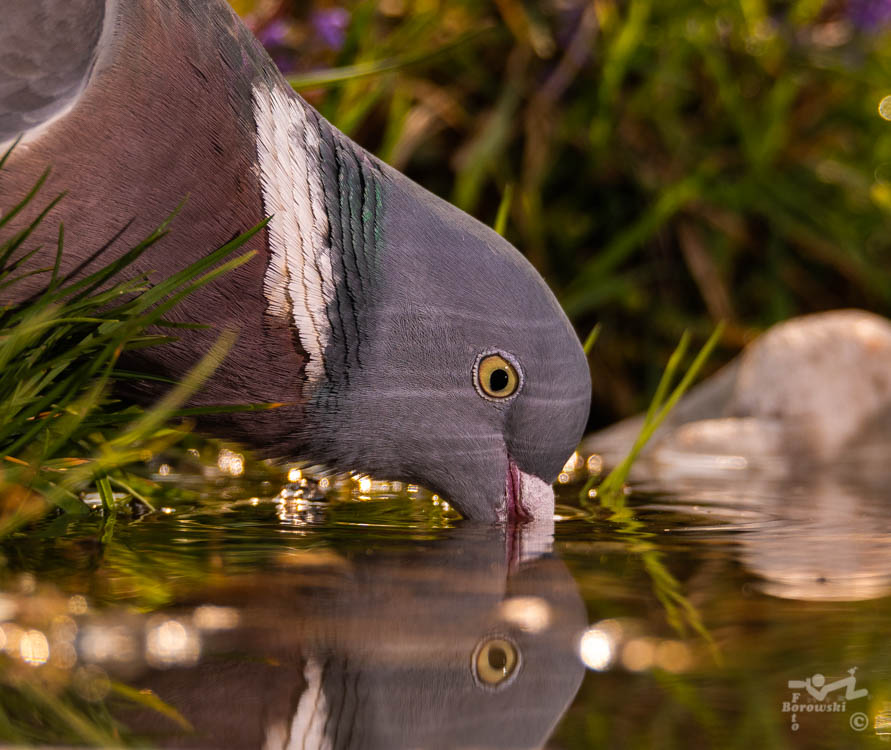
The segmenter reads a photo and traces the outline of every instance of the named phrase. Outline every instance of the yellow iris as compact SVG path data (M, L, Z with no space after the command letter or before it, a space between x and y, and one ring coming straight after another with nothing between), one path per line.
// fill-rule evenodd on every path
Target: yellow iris
M518 388L520 380L517 371L513 365L500 355L496 354L491 354L481 359L477 370L477 377L478 383L484 394L492 398L500 399L512 396Z
M493 638L483 642L476 650L474 658L474 672L479 681L486 686L495 687L505 682L515 671L519 661L517 649L510 641L500 638Z

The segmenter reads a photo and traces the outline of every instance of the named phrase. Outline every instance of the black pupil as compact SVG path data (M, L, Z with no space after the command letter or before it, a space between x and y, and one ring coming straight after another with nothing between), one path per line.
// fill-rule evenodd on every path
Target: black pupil
M489 382L490 390L494 392L499 392L507 388L509 381L509 374L503 369L498 368L492 371L490 375Z
M492 647L489 651L488 658L489 666L494 670L499 671L503 671L507 664L507 656L504 650L498 647Z

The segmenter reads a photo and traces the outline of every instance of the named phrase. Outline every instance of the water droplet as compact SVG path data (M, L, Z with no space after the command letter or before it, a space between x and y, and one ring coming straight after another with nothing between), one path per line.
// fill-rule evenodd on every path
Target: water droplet
M217 465L220 471L234 477L241 476L244 472L244 458L242 454L226 449L221 449L218 455Z
M200 652L200 639L194 628L178 619L154 619L147 629L145 649L146 661L153 666L167 667L179 664L194 664L198 659Z
M610 619L601 621L585 630L579 641L578 649L581 660L588 668L597 671L604 671L610 667L615 658L618 644L622 638L623 630L620 621Z
M48 661L50 653L49 643L45 635L40 630L28 630L21 639L19 645L19 650L22 660L28 664L35 666L43 665Z
M591 454L586 461L586 467L589 472L593 474L597 474L601 473L603 466L602 457L598 454Z

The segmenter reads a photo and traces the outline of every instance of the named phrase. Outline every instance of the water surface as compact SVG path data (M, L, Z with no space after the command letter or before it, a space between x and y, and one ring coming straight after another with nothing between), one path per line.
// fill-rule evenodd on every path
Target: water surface
M0 633L4 667L0 693L0 728L6 741L204 747L326 748L701 747L833 748L879 746L891 721L890 550L886 491L814 478L798 482L683 482L672 495L638 488L618 511L578 506L583 462L561 479L556 524L507 530L465 524L439 499L417 488L354 478L301 487L297 473L243 470L229 454L218 462L224 471L190 475L155 465L156 479L189 488L182 503L150 513L51 518L4 541Z

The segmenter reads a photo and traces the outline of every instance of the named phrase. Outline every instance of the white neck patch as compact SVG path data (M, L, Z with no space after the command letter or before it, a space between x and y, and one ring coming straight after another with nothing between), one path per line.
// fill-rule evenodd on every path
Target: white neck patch
M322 665L311 657L307 662L304 671L306 687L300 697L297 708L292 717L290 727L283 723L278 723L267 727L263 750L331 750L332 744L324 732L329 712L322 684L323 670Z
M272 217L268 225L270 257L264 281L264 291L271 314L291 319L296 327L301 344L309 356L305 371L310 382L316 383L324 378L324 353L332 330L327 313L328 304L335 298L328 219L322 186L316 161L319 150L319 134L315 120L307 116L305 103L289 91L255 86L253 90L254 111L257 133L257 150L265 212Z

